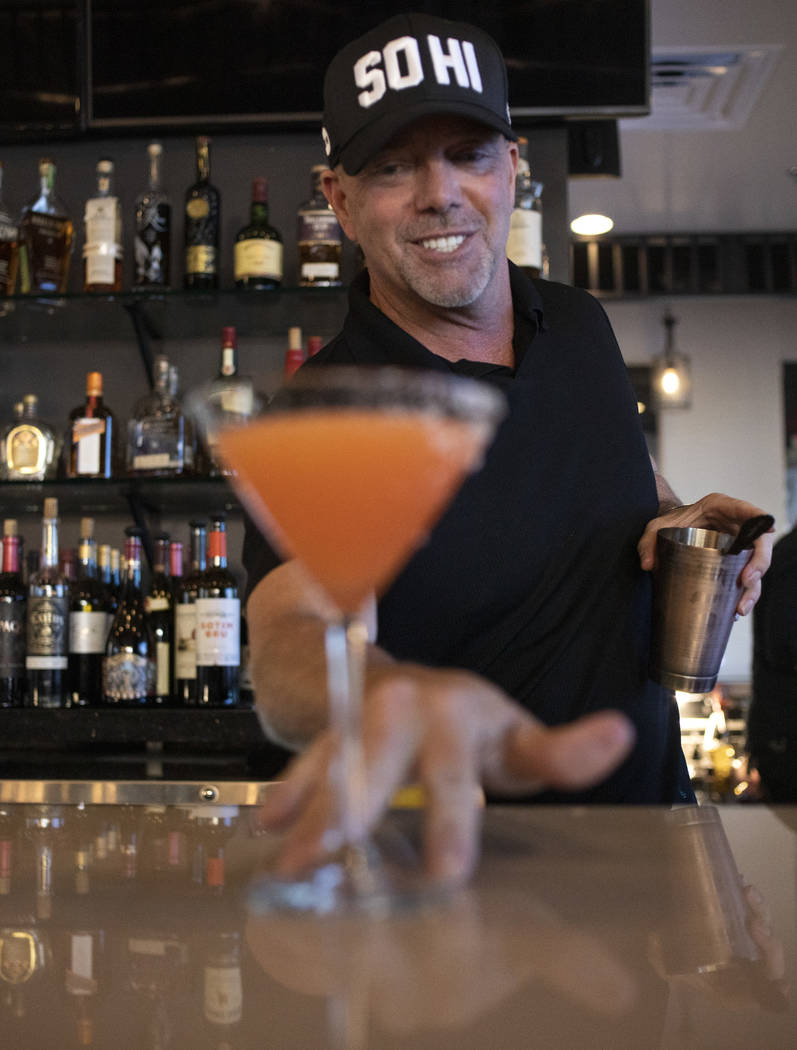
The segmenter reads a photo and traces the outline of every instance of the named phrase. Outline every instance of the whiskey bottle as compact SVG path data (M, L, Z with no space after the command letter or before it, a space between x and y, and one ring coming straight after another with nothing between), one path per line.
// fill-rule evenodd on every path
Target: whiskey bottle
M117 439L115 421L112 413L103 403L103 378L101 372L93 371L86 375L86 401L71 411L69 418L67 450L68 454L65 473L69 477L99 477L110 478L117 473L116 451Z
M31 393L23 397L21 410L0 435L0 452L2 456L0 467L0 476L4 480L40 481L52 476L55 470L59 442L52 427L38 416L38 397Z
M108 595L99 577L96 541L94 537L94 519L82 518L80 525L77 577L71 587L69 623L69 693L72 706L96 706L102 703L102 666L108 637L110 604Z
M156 290L170 287L171 211L171 205L168 197L161 187L161 168L162 146L156 141L148 144L149 175L147 189L137 197L135 204L134 267L134 280L133 285L135 290Z
M528 157L528 140L522 136L518 141L519 157L515 188L515 201L510 220L510 227L506 247L507 257L531 277L541 276L543 266L542 212L541 197L544 184L532 178Z
M249 223L237 233L234 251L234 274L236 286L250 290L264 290L276 288L281 284L283 275L283 246L280 234L269 222L269 211L266 178L258 177L253 180Z
M169 558L170 540L168 533L159 533L154 539L152 578L145 599L145 609L155 640L156 674L156 690L155 703L163 705L168 704L171 699L173 621L174 615L172 585L169 572L170 568Z
M2 190L3 167L0 161L0 298L15 294L18 266L19 230L17 225L4 201Z
M299 207L297 214L297 240L299 260L299 284L306 287L332 287L341 285L342 231L334 211L324 196L321 185L321 176L327 168L323 164L313 166L311 170L311 197Z
M197 698L200 706L224 707L237 705L239 698L240 648L240 604L237 581L227 566L226 523L222 514L211 517L207 551L207 568L200 578L196 598L196 658Z
M210 138L201 135L196 141L197 181L186 191L184 236L185 254L184 284L186 288L205 289L214 289L218 288L219 267L220 193L210 182Z
M39 163L40 193L23 210L20 222L20 251L19 256L20 290L23 294L66 293L71 255L73 244L74 224L67 208L54 192L56 167L52 160L43 157Z
M25 683L26 600L27 594L21 571L21 541L16 519L6 519L3 524L2 553L2 570L0 574L0 708L21 707L24 701Z
M186 421L179 402L170 392L172 377L169 360L163 355L157 355L154 364L154 390L138 401L128 425L128 468L133 474L160 475L177 475L186 473L190 464L190 454L186 457Z
M26 669L28 678L26 704L33 707L54 708L68 706L69 589L67 581L58 568L58 500L51 497L45 499L42 529L42 543L39 569L31 576L28 587L26 645Z
M134 527L127 527L125 544L126 574L118 606L107 642L103 667L103 697L106 704L121 706L137 706L152 703L156 695L156 672L155 639L146 613L142 588L142 549L141 530Z
M207 526L205 522L191 521L190 526L190 547L191 557L190 570L181 580L175 591L175 654L174 658L175 698L177 705L195 706L197 702L197 668L196 661L197 631L196 601L201 580L206 568L207 548Z
M100 292L111 293L120 291L122 283L122 228L121 207L119 198L113 194L113 183L114 164L110 158L101 158L96 165L96 193L86 201L84 216L84 232L85 236L83 252L84 268L84 290L88 292Z

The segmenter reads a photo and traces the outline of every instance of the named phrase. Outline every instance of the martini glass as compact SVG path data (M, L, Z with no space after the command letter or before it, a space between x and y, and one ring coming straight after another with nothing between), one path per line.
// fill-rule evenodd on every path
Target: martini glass
M431 891L417 860L404 862L395 854L388 863L367 828L365 776L360 725L368 634L359 613L369 595L380 595L426 538L468 474L480 468L483 453L505 411L504 397L494 388L475 380L432 371L328 366L301 370L266 403L254 405L250 417L229 416L213 387L197 390L188 399L189 412L199 420L251 517L285 558L297 558L325 593L335 611L325 623L328 722L336 750L328 775L336 815L325 839L326 856L312 870L296 878L270 876L258 890L258 907L317 912L393 909Z

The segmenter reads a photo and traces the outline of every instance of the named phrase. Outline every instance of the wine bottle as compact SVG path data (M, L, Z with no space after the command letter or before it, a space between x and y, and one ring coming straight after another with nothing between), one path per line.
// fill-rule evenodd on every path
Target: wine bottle
M199 136L196 140L197 181L186 191L184 236L185 252L184 286L190 289L214 289L218 287L219 268L220 192L210 182L210 139L206 136Z
M180 705L195 706L197 701L196 634L197 630L196 609L196 599L201 578L206 568L207 536L207 526L205 522L193 521L190 525L190 537L191 567L189 573L182 578L176 590L175 599L175 702Z
M286 352L284 366L284 379L289 379L305 361L305 355L302 346L302 329L298 326L291 326L288 333L289 339L289 344Z
M105 704L129 706L137 706L154 702L156 694L156 676L155 639L146 614L141 586L142 552L141 530L130 526L126 531L125 553L126 573L117 611L109 634L103 666L103 694Z
M58 500L49 496L44 502L40 567L30 578L27 605L27 643L26 664L28 683L26 702L29 706L53 708L67 706L68 700L69 587L67 581L58 568Z
M23 706L26 680L25 669L26 613L27 594L21 571L21 539L18 533L16 519L5 519L3 526L2 553L2 571L0 575L0 708Z
M239 698L240 650L240 604L237 581L227 566L226 525L224 515L215 515L211 520L208 536L207 568L200 578L196 600L196 664L198 704L206 706L236 706Z
M154 537L153 566L152 576L145 600L146 613L155 639L156 653L156 690L155 703L160 704L169 704L171 700L174 601L169 571L169 558L170 538L167 533L161 533Z
M170 287L171 207L170 201L162 189L160 172L162 149L161 143L153 142L148 145L149 171L148 188L136 198L135 207L134 274L134 290L149 291Z
M234 279L237 287L252 290L265 290L280 287L283 275L283 248L281 235L269 221L269 210L266 178L258 177L253 180L249 223L237 233L234 251Z
M103 401L103 377L100 371L90 371L86 378L86 398L84 403L73 409L69 416L68 435L66 446L66 476L71 477L99 477L110 478L119 471L115 456L117 437L114 417Z
M99 577L97 561L97 545L94 536L94 519L82 518L80 525L77 578L71 588L69 627L69 662L70 698L72 706L95 706L102 703L103 688L102 669L108 635L110 605L107 592Z

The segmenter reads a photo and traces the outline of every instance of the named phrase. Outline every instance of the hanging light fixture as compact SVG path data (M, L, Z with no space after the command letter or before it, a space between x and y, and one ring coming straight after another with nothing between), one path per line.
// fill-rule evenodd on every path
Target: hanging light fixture
M689 408L691 403L691 379L689 359L676 349L673 330L677 321L668 308L663 319L666 334L664 352L653 360L651 387L657 408Z

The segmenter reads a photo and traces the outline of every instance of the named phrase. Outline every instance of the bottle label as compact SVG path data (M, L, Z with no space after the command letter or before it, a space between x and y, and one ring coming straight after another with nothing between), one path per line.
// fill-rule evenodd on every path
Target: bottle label
M147 595L144 600L145 611L148 613L159 611L168 611L170 607L168 596Z
M176 416L169 419L150 418L140 420L132 425L133 444L132 453L132 465L135 470L150 471L165 469L179 471L185 467L183 421L181 417Z
M10 429L5 439L6 451L5 456L9 479L42 480L48 463L49 444L45 434L38 428L28 423L23 423Z
M278 241L261 238L255 238L248 240L243 240L236 243L234 251L234 272L235 280L250 278L264 277L276 280L281 280L283 275L283 245Z
M88 286L100 284L115 284L116 255L112 244L87 244L84 249L85 271L85 282Z
M536 210L515 208L511 214L510 225L506 248L507 257L516 265L533 267L542 270L542 214Z
M137 701L154 698L155 694L156 670L154 661L148 657L133 653L122 652L106 657L103 662L103 691L106 698L112 701Z
M235 965L221 966L208 965L204 969L204 1014L206 1019L212 1023L220 1025L231 1025L240 1021L242 1014L242 984L240 967Z
M171 688L170 647L169 642L162 642L160 641L156 643L156 692L159 697L169 697Z
M316 281L324 279L331 280L338 280L340 273L339 263L335 262L306 262L301 264L300 274L301 278Z
M8 604L4 602L0 603L0 677L16 677L24 671L26 647L25 641L26 629L25 601L15 601Z
M77 475L96 475L101 473L101 440L106 428L105 420L101 418L90 418L86 417L75 420L72 427L72 441L76 446L76 463L75 470Z
M198 666L240 666L240 600L236 598L198 598L196 602L196 662Z
M299 244L306 243L338 245L342 243L342 231L334 212L328 209L316 211L308 211L299 213L297 225L297 240Z
M171 208L167 202L145 202L136 216L137 226L134 241L135 285L168 285L169 240Z
M117 216L119 207L118 198L109 196L90 199L86 201L84 218L85 224L85 245L97 248L104 247L114 257L117 249L121 250L117 242Z
M20 289L24 294L40 292L64 292L66 288L73 231L72 222L66 218L28 211L21 223Z
M196 608L194 604L176 604L175 609L175 678L180 679L196 679Z
M63 669L67 667L69 613L68 606L68 596L29 596L28 601L27 634L27 652L26 665L28 669Z
M107 640L108 618L107 612L74 611L70 614L69 629L69 652L79 654L93 654L104 653Z
M217 273L216 252L215 247L208 245L194 245L186 248L185 255L185 269L188 274L207 274L211 275Z

